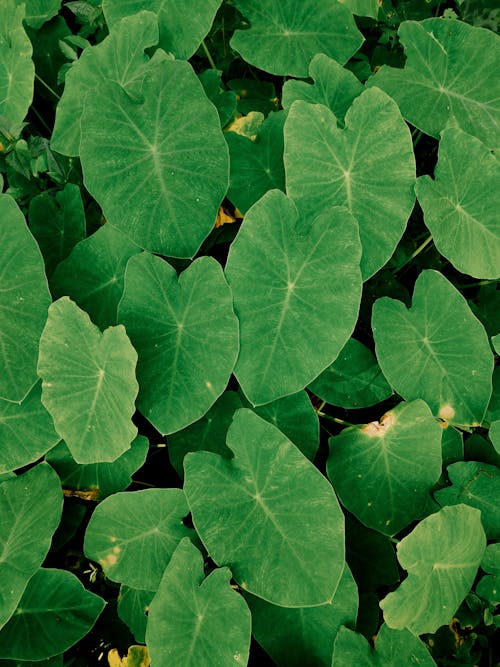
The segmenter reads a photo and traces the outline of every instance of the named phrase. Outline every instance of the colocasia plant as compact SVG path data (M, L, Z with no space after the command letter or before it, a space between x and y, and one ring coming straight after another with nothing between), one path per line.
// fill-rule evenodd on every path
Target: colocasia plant
M500 350L500 161L500 12L492 0L84 0L0 0L0 667L191 667L277 664L284 667L494 666L500 659L500 376L494 366Z

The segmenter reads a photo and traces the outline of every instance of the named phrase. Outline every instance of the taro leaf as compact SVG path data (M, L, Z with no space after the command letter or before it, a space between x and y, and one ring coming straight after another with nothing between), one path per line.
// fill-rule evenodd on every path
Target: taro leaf
M81 157L85 185L101 206L107 221L124 232L143 248L172 257L192 257L214 226L218 209L228 187L228 149L221 130L217 111L205 95L201 84L188 62L167 60L158 65L149 67L143 82L140 96L134 99L123 87L111 80L104 82L87 96L82 120Z
M367 640L361 635L347 628L340 628L334 643L332 667L381 667L398 667L416 664L422 667L436 667L436 664L422 641L407 629L395 630L383 623L375 639L375 649L372 649Z
M36 242L26 226L24 218L14 199L8 195L0 194L0 365L2 369L0 376L0 399L18 402L22 401L37 381L36 369L39 341L47 316L47 309L50 303L50 297L41 254Z
M459 430L452 427L443 428L441 443L443 465L447 466L451 464L464 459L464 448L463 435Z
M484 328L472 313L465 299L445 277L437 271L425 270L420 275L415 284L412 308L408 309L399 301L384 297L374 303L372 323L378 361L385 376L395 391L408 401L421 398L427 402L435 416L439 416L447 422L458 425L480 425L490 399L493 357Z
M481 565L481 569L488 574L481 579L476 587L476 593L480 596L489 601L491 605L496 605L500 604L500 543L495 543L487 546Z
M167 52L173 53L178 60L186 60L194 54L209 31L222 0L205 0L201 3L197 0L142 0L103 0L102 5L107 24L112 30L117 21L126 16L134 15L142 10L149 10L156 15L160 32L160 40L159 45Z
M489 432L489 437L497 453L500 455L500 420L497 420L493 422L492 421Z
M240 114L249 114L252 112L258 112L265 115L279 108L279 100L277 96L275 87L272 82L253 79L232 79L227 82L228 87L236 94L237 100L237 109Z
M56 569L39 569L30 580L14 614L0 632L0 656L6 658L37 661L58 655L74 645L90 631L105 606L105 600L85 589L77 577L68 571Z
M193 530L184 526L183 519L189 512L183 492L179 489L149 489L138 491L117 493L107 498L99 504L92 515L86 531L84 549L87 557L100 563L106 576L110 579L134 588L145 590L156 590L159 585L162 575L179 541L184 537L194 535Z
M63 655L59 655L53 657L46 660L38 661L30 661L4 660L0 659L0 667L63 667Z
M490 148L500 147L500 81L497 75L500 55L500 44L497 35L486 29L476 28L461 21L452 21L442 18L432 18L422 21L404 21L400 26L398 34L404 46L407 59L404 70L384 66L367 82L384 90L395 99L405 119L426 133L437 138L447 125L454 125L478 138Z
M249 657L251 626L251 616L245 601L230 585L231 572L226 568L213 570L205 579L203 557L188 539L183 539L175 551L161 581L159 589L150 606L146 635L146 640L153 665L181 665L185 667L231 667L236 664L246 665Z
M359 223L363 253L361 268L365 281L388 261L401 237L414 204L415 161L409 129L393 100L379 89L364 90L355 100L346 115L344 129L338 128L336 118L330 110L322 105L314 105L298 100L291 106L285 126L285 161L287 193L295 202L300 212L309 219L336 206L346 206Z
M44 257L47 275L51 276L58 264L67 257L75 245L85 237L86 229L85 215L80 190L77 185L67 183L63 190L56 192L55 196L46 191L30 200L29 208L29 225L32 233L38 243Z
M82 465L75 462L66 444L62 442L51 450L45 458L57 472L65 489L91 494L93 500L99 500L128 487L132 481L131 477L144 463L148 450L148 440L143 436L137 436L128 450L111 463L94 463Z
M378 15L379 8L381 4L381 0L338 0L344 5L355 15L365 17L376 19Z
M227 458L231 458L231 451L226 446L226 436L235 411L243 406L241 400L237 393L232 391L225 391L205 415L199 420L182 430L170 435L167 442L170 461L180 478L183 478L183 458L189 451L208 451L219 454Z
M184 428L203 416L225 389L234 366L238 350L238 322L233 310L231 294L219 264L212 257L201 257L194 262L178 277L174 269L166 262L157 257L144 253L130 259L126 270L124 295L119 305L118 319L126 325L127 331L139 354L138 373L140 388L138 407L147 419L164 435Z
M200 73L198 77L204 89L205 93L215 106L218 111L221 127L225 127L233 116L236 110L236 95L233 91L224 89L221 82L222 71L214 69L209 69Z
M15 128L23 122L33 98L34 66L32 59L32 45L22 25L25 12L23 6L17 6L16 0L3 0L0 4L0 116L6 118L11 128ZM0 213L0 218L4 217Z
M278 429L247 409L237 410L227 437L227 445L234 453L234 459L227 460L212 453L202 452L189 453L184 459L185 479L184 488L195 528L211 557L217 564L230 566L234 577L242 588L274 604L293 607L321 605L332 601L344 567L344 525L343 516L332 488L323 476Z
M495 351L499 356L500 354L500 334L496 334L498 335L493 336L491 340Z
M40 28L45 23L57 15L61 7L62 0L16 0L16 3L19 5L25 2L25 14L24 21L27 25L36 30Z
M5 472L12 471L34 462L42 456L58 442L60 438L54 429L52 418L41 403L41 383L37 383L20 404L0 399L0 474Z
M364 345L355 339L350 338L335 361L309 385L309 389L323 400L332 405L350 409L369 407L386 399L392 394L392 390L385 378L372 352Z
M478 434L475 433L468 436L464 445L464 459L470 461L483 462L495 466L500 467L500 455L496 450L492 443Z
M225 137L228 144L230 156L230 185L227 196L230 200L242 213L246 213L249 208L269 190L274 189L285 190L285 178L283 162L283 149L284 145L283 130L285 119L285 111L270 113L260 126L256 137L254 141L230 131L226 132Z
M343 122L346 113L353 101L363 90L363 86L354 74L342 66L336 61L321 53L314 56L309 66L309 77L314 80L313 86L303 81L288 80L284 83L282 94L282 104L284 109L288 111L295 100L301 100L314 104L322 104L331 109L337 120Z
M129 628L134 636L135 640L140 643L145 643L145 636L148 617L149 605L156 592L137 589L122 585L120 591L117 607L117 611L120 618Z
M42 402L52 416L56 430L65 441L76 462L84 464L114 461L128 449L137 432L131 420L138 389L135 373L137 355L126 334L123 326L110 327L103 333L91 322L89 316L66 296L50 305L48 319L40 341L38 371L42 381Z
M243 391L252 404L263 404L301 390L334 360L351 334L358 314L361 288L361 276L359 268L360 246L356 222L346 209L336 208L314 220L309 217L300 218L294 202L279 191L271 191L255 204L248 213L230 249L226 266L226 274L232 290L236 312L240 321L240 350L235 373Z
M129 258L140 252L140 248L134 244L122 233L110 225L107 224L96 232L76 245L69 257L58 266L50 281L52 293L55 298L67 295L89 314L93 322L101 328L116 324L118 303L122 295L123 289L125 269Z
M330 439L330 454L327 465L328 475L343 505L365 525L389 536L394 535L420 516L432 487L441 476L441 428L424 402L419 400L411 403L401 403L382 417L380 423L376 421L361 427L356 426L345 429L337 436Z
M474 461L460 461L448 466L447 473L452 485L434 492L434 497L441 506L450 506L462 503L481 510L481 518L485 533L488 539L496 540L500 539L500 471L496 466Z
M248 30L236 30L230 42L232 48L238 52L248 63L272 74L308 77L308 66L311 59L316 53L324 53L343 64L356 52L363 42L363 37L357 28L351 12L338 2L318 3L313 0L236 0L236 6L252 25Z
M64 92L57 106L55 124L51 142L52 148L62 154L75 156L79 154L80 149L81 129L79 120L83 112L86 95L90 90L104 86L109 81L114 81L132 94L140 84L145 74L149 61L143 52L158 43L158 28L155 16L150 12L141 12L136 15L126 18L115 26L111 34L99 45L85 49L78 61L74 63L66 76Z
M408 571L408 576L394 592L388 594L380 603L386 624L395 629L407 628L415 634L434 633L441 625L448 624L471 587L486 547L486 541L479 510L463 505L444 508L421 521L411 533L400 541L397 546L398 559L402 568Z
M416 186L416 193L423 210L425 223L431 232L435 246L459 271L477 278L496 279L500 277L500 223L498 219L498 211L500 207L500 197L497 186L500 181L500 163L487 147L477 139L455 128L449 128L442 133L439 145L439 160L435 170L435 181L428 176L419 177Z
M496 421L500 420L500 365L495 365L493 372L493 388L485 419L488 422L492 424ZM495 444L500 455L500 442L498 446L495 442ZM490 432L490 438L491 436L491 430Z
M245 597L252 614L252 634L259 643L278 665L286 665L286 667L300 667L313 664L317 667L331 667L333 641L341 625L355 626L358 604L357 587L349 569L346 565L333 600L329 604L314 607L294 609L273 605L257 597L246 595Z
M49 551L51 538L59 522L62 513L63 497L58 476L47 464L43 463L23 474L3 481L0 486L0 524L2 528L0 535L0 579L3 583L0 589L0 627L4 626L15 610L29 580L38 569Z

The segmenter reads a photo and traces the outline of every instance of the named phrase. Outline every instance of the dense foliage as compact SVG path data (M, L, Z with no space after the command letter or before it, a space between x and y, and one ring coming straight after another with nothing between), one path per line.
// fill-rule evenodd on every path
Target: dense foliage
M500 351L500 187L499 11L494 0L83 0L1 0L0 21L0 667L170 666L283 665L312 666L497 665L500 659L500 376L494 362Z

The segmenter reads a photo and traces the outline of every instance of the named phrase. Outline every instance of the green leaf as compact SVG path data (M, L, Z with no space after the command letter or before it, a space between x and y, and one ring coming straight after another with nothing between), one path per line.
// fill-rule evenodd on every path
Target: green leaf
M226 274L233 293L235 309L240 321L240 350L235 373L243 391L252 404L263 404L301 390L334 360L351 334L358 314L361 288L361 277L359 267L360 247L356 222L346 210L337 208L316 219L300 218L293 201L278 191L271 191L255 204L247 214L236 239L231 245L226 266Z
M68 258L59 265L51 278L51 287L54 298L67 295L89 314L93 322L102 329L116 324L118 304L123 292L125 270L129 258L140 252L140 248L134 244L123 234L109 224L105 224L102 228L76 245Z
M500 334L498 334L492 337L492 343L495 351L499 356L500 354Z
M497 421L492 422L490 428L489 437L497 453L500 455L500 420L495 420Z
M441 442L443 465L447 466L454 462L463 460L464 456L464 445L462 432L450 426L443 429Z
M57 106L55 123L51 143L53 149L65 155L78 156L80 151L81 129L79 120L82 116L86 94L91 90L106 87L109 81L115 81L125 90L132 92L139 86L147 70L149 60L143 52L158 43L158 27L155 15L151 12L144 11L124 19L114 27L110 35L97 46L86 48L77 62L73 64L66 76L63 95Z
M354 99L360 95L363 90L363 86L354 74L332 59L322 53L318 53L312 59L309 66L309 77L314 80L313 86L305 82L291 79L285 82L282 91L282 104L284 109L288 111L295 100L301 100L314 104L323 104L331 110L338 121L343 122L345 116Z
M335 361L312 382L308 387L311 391L329 404L349 409L369 407L386 399L392 394L392 390L385 378L372 352L364 345L355 339L350 338Z
M379 8L381 4L381 0L338 0L343 4L355 15L365 17L376 19L378 15Z
M281 111L270 113L260 126L256 138L252 141L248 138L231 131L226 132L225 137L228 144L230 156L230 185L227 195L230 200L242 213L246 213L249 208L269 190L274 189L285 190L285 178L283 160L283 148L284 144L283 131L285 119L285 113Z
M246 78L248 79L232 79L227 82L228 87L236 94L237 100L237 109L240 114L249 114L253 112L257 112L266 115L279 109L279 101L274 84L268 81Z
M46 464L42 463L24 474L10 478L0 484L0 524L2 528L0 535L0 580L4 582L0 588L0 628L4 626L16 608L29 580L38 569L48 553L52 536L56 529L62 513L63 496L57 474Z
M271 74L308 77L308 66L311 59L316 53L324 53L343 64L356 52L363 42L363 37L357 28L351 12L339 3L335 2L319 4L312 0L236 0L236 7L247 18L251 25L248 30L236 30L229 44L249 63Z
M472 313L465 299L443 275L435 271L427 270L421 273L415 284L412 306L408 311L403 303L386 297L376 300L373 310L372 325L378 361L386 378L394 389L407 401L421 398L426 401L435 415L452 424L477 426L482 422L491 394L491 379L493 367L493 357L485 330Z
M125 489L131 484L133 474L144 464L148 451L148 440L143 436L137 436L128 450L111 463L94 463L83 465L76 463L66 444L62 442L55 447L47 454L46 459L58 474L64 487L73 490L91 493L94 500L100 500L112 494Z
M398 667L416 664L422 667L436 667L436 664L420 639L407 629L395 630L383 623L375 639L375 649L373 650L367 640L361 635L347 628L341 628L337 635L334 644L332 667L378 667Z
M25 117L32 102L35 70L32 58L32 48L31 43L23 27L24 7L18 6L16 0L3 0L0 6L0 115L7 119L11 127L15 127L21 124Z
M313 607L296 609L276 606L254 596L246 595L245 597L252 614L252 634L276 663L288 667L301 667L313 664L318 667L327 667L331 665L333 641L341 625L355 625L358 606L357 588L349 568L346 566L334 597L329 604Z
M135 408L134 403L138 389L135 374L137 355L126 334L123 326L110 327L102 334L83 311L67 297L63 297L50 306L48 319L40 341L38 371L42 381L42 402L52 416L56 430L65 441L76 463L112 462L128 449L137 432L131 420Z
M232 118L236 110L236 103L237 105L236 95L233 91L224 89L221 80L222 70L208 69L197 75L204 89L206 95L215 106L219 115L221 127L225 127Z
M394 98L406 119L425 133L437 138L447 126L456 126L479 139L490 148L500 147L500 82L497 75L497 65L500 55L500 45L497 35L486 29L476 28L461 21L453 21L441 18L433 18L422 21L403 21L398 32L400 40L405 47L406 61L404 69L398 69L385 65L366 83L381 88Z
M406 627L415 634L434 633L441 625L448 624L471 587L486 547L486 542L479 511L465 505L444 508L421 521L411 533L400 541L397 546L398 559L402 568L408 571L408 576L394 592L388 594L380 603L385 621L390 628L401 629Z
M345 129L340 129L332 112L322 105L312 105L299 100L292 105L285 126L285 148L284 157L287 193L295 201L300 212L309 218L326 211L331 212L333 206L346 206L358 222L363 252L361 267L365 281L388 261L401 237L414 204L415 161L409 129L393 100L379 89L366 90L355 99L345 118Z
M85 184L102 208L108 222L117 227L143 248L172 257L192 257L214 226L217 212L228 186L228 150L220 126L218 114L203 92L201 85L189 62L167 60L148 68L139 97L134 97L118 83L108 80L87 96L82 121L81 158Z
M343 517L331 486L321 474L280 431L247 409L237 410L227 437L227 445L234 453L234 459L227 460L212 453L198 452L188 454L184 459L185 477L184 488L196 530L216 565L229 565L235 579L242 588L274 604L292 607L313 606L330 602L335 594L344 566L344 526ZM265 544L265 557L261 550Z
M443 131L439 145L439 160L435 170L435 180L426 175L419 178L416 185L416 193L423 210L425 223L431 232L437 249L460 271L477 278L496 279L500 277L500 225L497 214L500 204L497 185L500 181L500 164L494 154L477 139L456 128Z
M172 52L178 60L186 60L193 55L210 29L217 11L221 4L221 0L205 0L200 4L198 0L185 0L181 3L176 0L104 0L102 5L107 24L112 30L116 22L125 16L133 15L145 9L149 10L156 15L160 31L160 46L167 52Z
M379 422L375 421L361 427L356 426L345 429L337 436L329 439L330 453L327 465L328 475L343 505L365 525L387 535L394 535L420 516L432 488L441 475L441 428L423 400L410 403L401 403L384 415Z
M110 579L134 588L153 591L157 589L164 571L179 541L184 537L193 535L193 530L184 526L183 519L189 512L183 492L179 489L149 489L138 491L117 493L102 501L93 512L85 534L84 550L87 557L100 563L106 576Z
M0 467L0 474L6 472L15 470L36 461L57 443L60 439L54 428L52 418L41 403L41 383L37 383L20 404L0 399L0 450L1 454Z
M235 364L238 348L238 323L233 310L231 294L220 266L213 258L203 257L196 260L178 277L174 269L166 262L157 257L145 253L130 259L126 270L124 295L119 305L118 320L123 323L139 355L138 372L140 391L137 404L141 412L161 433L168 434L184 428L202 417L225 389Z
M462 503L481 510L481 518L483 527L488 539L500 539L500 470L495 466L480 462L470 461L460 461L448 466L447 473L452 486L441 489L434 493L435 499L443 506L450 506Z
M191 667L231 667L235 664L247 665L250 645L251 616L243 598L229 586L231 574L228 568L216 569L205 578L202 554L185 538L179 544L164 574L157 593L150 606L146 636L146 640L153 664L162 665L180 665Z
M120 618L128 626L137 642L144 644L146 629L148 618L149 606L156 592L151 591L141 590L122 585L120 588L120 593L118 599L117 611Z
M25 23L33 29L37 30L45 23L57 15L61 7L62 0L16 0L17 4L22 5L25 1L25 9L26 13L24 19Z
M86 229L85 215L80 190L77 185L67 183L63 190L56 192L55 196L48 192L44 192L30 200L29 209L29 223L30 229L37 242L44 257L47 275L51 276L59 263L67 257L75 245L85 237Z
M47 316L47 309L50 303L50 297L41 254L36 242L26 226L24 218L13 198L8 195L0 194L0 275L2 288L0 292L0 364L2 368L0 375L0 398L19 403L25 398L37 381L36 368L39 341Z
M481 569L488 574L482 577L475 589L477 594L485 599L491 604L495 606L500 604L500 543L495 543L487 546L481 565Z
M53 569L39 569L30 580L16 610L8 623L0 632L0 656L6 658L38 661L60 654L75 644L90 631L105 605L105 601L100 597L86 590L76 576L68 571Z

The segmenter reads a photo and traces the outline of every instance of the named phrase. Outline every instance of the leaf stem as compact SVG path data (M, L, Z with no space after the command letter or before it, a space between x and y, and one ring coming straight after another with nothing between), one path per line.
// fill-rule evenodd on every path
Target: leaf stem
M334 417L331 416L318 410L317 411L317 415L322 418L324 418L331 421L341 425L348 426L356 426L353 424L338 418Z
M417 248L410 256L410 257L406 259L404 263L397 268L395 272L397 274L413 260L417 256L429 245L433 238L430 234L425 241L417 247Z
M35 78L58 100L62 98L35 72Z
M456 286L457 289L466 289L475 287L482 286L498 282L495 278L491 280L485 280L477 281L472 283L459 285Z
M41 115L32 104L31 109L47 131L49 136L50 136L52 131L48 124L45 121Z
M414 136L416 137L413 142L413 147L415 148L420 140L423 134L424 133L420 130L415 131L417 132L412 133L412 140Z
M217 69L216 65L204 40L203 40L201 44L202 47L207 58L209 62L209 63L213 69Z

